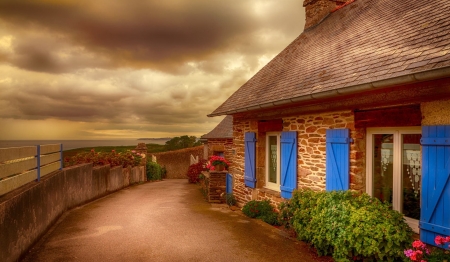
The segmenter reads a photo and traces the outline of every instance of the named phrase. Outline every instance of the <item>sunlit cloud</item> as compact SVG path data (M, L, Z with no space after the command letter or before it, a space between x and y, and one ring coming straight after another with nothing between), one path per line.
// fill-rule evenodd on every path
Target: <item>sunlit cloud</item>
M301 1L287 0L281 4L276 0L222 1L215 0L169 1L115 1L105 0L91 1L9 0L0 2L0 126L0 139L59 139L125 137L166 137L186 134L199 136L208 132L218 124L222 118L209 118L205 116L210 113L302 32L304 21L304 13Z

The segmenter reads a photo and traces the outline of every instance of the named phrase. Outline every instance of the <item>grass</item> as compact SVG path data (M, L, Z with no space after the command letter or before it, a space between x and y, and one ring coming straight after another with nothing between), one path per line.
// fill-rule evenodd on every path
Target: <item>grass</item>
M64 158L69 157L71 157L79 153L88 152L92 150L93 149L97 152L110 152L114 150L118 153L125 152L128 150L134 150L136 147L136 145L133 145L129 146L110 146L92 147L80 148L63 151L63 156ZM149 153L153 153L162 152L166 151L164 145L156 144L146 144L148 152Z

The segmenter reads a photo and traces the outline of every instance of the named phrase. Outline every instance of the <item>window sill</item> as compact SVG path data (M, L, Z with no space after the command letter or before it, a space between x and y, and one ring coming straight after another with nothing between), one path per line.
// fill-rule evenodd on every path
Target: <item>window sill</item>
M264 192L264 193L278 197L281 197L281 192L271 189L267 188L260 188L259 190L260 192Z

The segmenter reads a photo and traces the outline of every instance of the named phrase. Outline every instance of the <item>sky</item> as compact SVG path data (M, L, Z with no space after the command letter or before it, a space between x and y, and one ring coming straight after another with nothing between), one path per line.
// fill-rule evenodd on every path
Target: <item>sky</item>
M0 0L0 140L77 139L114 139L192 135L198 137L211 131L224 117L206 117L234 92L298 36L303 31L305 18L301 0L163 0Z

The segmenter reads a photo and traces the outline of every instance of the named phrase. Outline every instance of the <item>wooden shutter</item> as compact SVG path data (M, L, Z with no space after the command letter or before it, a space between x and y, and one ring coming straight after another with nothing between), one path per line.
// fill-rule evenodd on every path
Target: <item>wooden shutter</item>
M233 192L233 178L231 174L227 173L226 176L226 193L228 194L232 194Z
M350 144L351 140L349 136L349 129L327 129L326 132L326 191L339 190L348 190L349 186Z
M244 175L245 185L249 187L254 188L256 187L256 172L255 170L256 166L255 162L256 158L256 134L253 132L247 132L249 133L245 133L245 160Z
M297 186L297 132L282 132L281 135L281 182L280 180L281 197L288 199L292 198L292 192Z
M422 137L421 141L422 147L422 179L421 202L420 233L420 240L428 244L435 245L434 240L436 235L446 236L450 235L450 151L450 126L422 126Z

